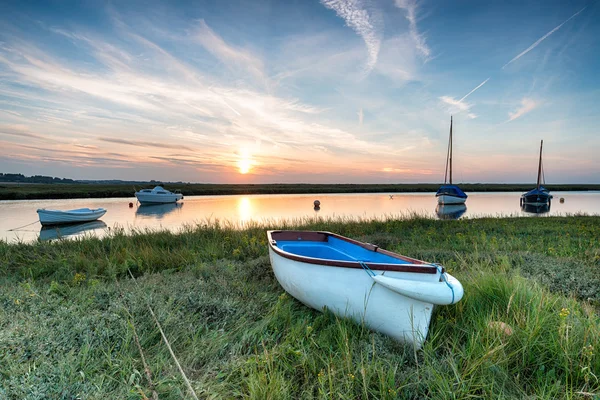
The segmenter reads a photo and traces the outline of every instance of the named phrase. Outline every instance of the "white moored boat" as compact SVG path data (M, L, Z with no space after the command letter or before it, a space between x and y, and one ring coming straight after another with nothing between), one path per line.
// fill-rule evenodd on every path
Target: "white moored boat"
M300 231L267 231L271 264L278 281L288 293L306 305L320 311L325 307L337 315L350 317L372 329L420 348L426 338L434 305L448 305L457 303L463 296L463 288L459 281L444 271L443 267L407 257L381 249L375 245L360 242L328 232Z
M172 192L169 191L160 186L156 186L155 188L151 189L143 189L139 191L135 192L135 196L141 204L157 204L174 203L184 198L182 193Z
M69 224L75 223L93 221L98 219L106 213L106 209L102 208L93 209L87 208L79 208L81 209L67 210L60 210L38 209L37 211L41 225L46 225Z

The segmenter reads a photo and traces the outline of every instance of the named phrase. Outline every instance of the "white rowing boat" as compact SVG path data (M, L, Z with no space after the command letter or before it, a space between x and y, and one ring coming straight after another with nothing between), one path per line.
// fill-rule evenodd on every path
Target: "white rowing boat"
M93 209L87 208L79 208L81 209L67 210L62 210L40 209L37 210L40 222L43 225L72 224L72 223L93 221L98 219L106 213L106 209L102 208Z
M390 252L371 244L360 242L328 232L300 231L267 231L271 264L277 279L283 288L291 295L306 305L320 311L325 307L337 315L349 317L375 330L420 348L426 338L434 305L452 305L463 297L463 288L459 281L444 271L443 267Z

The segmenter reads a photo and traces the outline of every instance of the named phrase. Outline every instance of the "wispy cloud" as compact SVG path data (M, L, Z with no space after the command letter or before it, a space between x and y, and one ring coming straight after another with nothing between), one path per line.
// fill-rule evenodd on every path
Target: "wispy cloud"
M200 20L198 30L195 36L196 40L210 53L222 63L227 68L233 71L247 70L251 74L265 82L264 65L262 60L250 52L246 50L232 46L226 42L208 26L204 20Z
M374 9L368 10L362 0L321 0L321 3L326 7L335 11L337 15L345 21L348 26L361 36L367 47L368 55L364 75L368 75L376 65L381 44L383 27L383 20L379 11Z
M513 112L509 112L509 119L507 122L513 121L518 118L528 113L537 107L540 103L530 98L523 98L521 101L521 105L518 109Z
M358 114L358 121L360 126L364 125L363 124L363 121L364 117L363 108L360 108L357 114Z
M566 23L581 13L587 7L584 7L579 11L574 14L562 23L547 33L543 36L522 52L520 53L503 66L502 69L503 69L529 52L539 45L539 44L551 35L558 30Z
M170 144L162 142L153 142L134 140L130 140L115 138L98 138L98 140L111 143L123 144L128 145L142 147L151 147L160 148L175 149L193 151L193 149L187 146L178 144Z
M470 112L470 110L474 105L466 102L465 103L465 99L476 91L488 82L490 79L489 77L477 86L460 99L456 99L450 96L441 96L439 99L450 108L447 110L452 113L463 112L467 112L467 117L471 119L477 118L476 114Z
M409 22L409 33L413 41L415 46L420 53L426 61L430 58L431 50L427 45L425 36L418 31L417 24L417 0L395 0L396 7L403 9L406 13L406 18Z

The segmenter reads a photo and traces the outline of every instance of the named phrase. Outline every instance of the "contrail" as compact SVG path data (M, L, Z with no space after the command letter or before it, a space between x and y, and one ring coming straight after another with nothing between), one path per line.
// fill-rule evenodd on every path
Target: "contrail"
M481 87L486 83L488 82L490 78L488 78L480 84L475 88L472 90L462 98L458 101L461 102L470 95Z
M512 59L506 64L501 68L503 69L507 66L513 62L517 60L527 53L532 50L536 47L544 40L549 36L559 29L566 23L570 20L575 17L583 11L587 6L586 6L559 25L539 39L529 47L525 50Z

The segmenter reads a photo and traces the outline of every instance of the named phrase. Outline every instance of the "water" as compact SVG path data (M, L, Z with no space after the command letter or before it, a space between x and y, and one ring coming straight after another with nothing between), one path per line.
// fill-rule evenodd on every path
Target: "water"
M316 216L329 217L363 218L404 217L414 212L433 218L453 219L487 216L517 216L562 215L577 213L600 215L600 191L590 192L553 192L554 198L549 211L538 214L521 210L519 203L520 193L469 193L466 208L451 206L437 208L436 198L433 193L320 194L296 195L185 196L183 203L137 207L135 198L10 201L0 201L0 238L9 241L21 240L25 241L54 239L60 236L73 236L91 233L102 235L111 227L120 226L126 229L139 228L163 228L176 231L185 224L195 224L217 219L242 225L250 221L262 222L266 221L275 222L285 219L297 219ZM68 210L83 207L95 208L102 207L108 211L99 221L73 226L56 228L40 227L36 210L42 208ZM313 203L317 198L321 203L320 211L313 210ZM564 204L558 200L564 197ZM134 203L134 207L129 207L130 202Z

